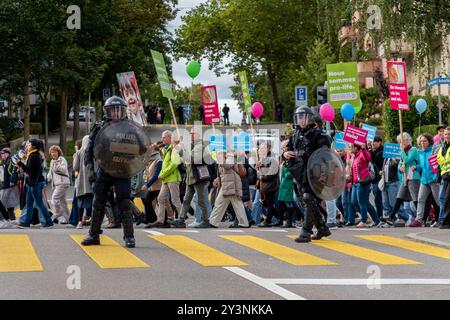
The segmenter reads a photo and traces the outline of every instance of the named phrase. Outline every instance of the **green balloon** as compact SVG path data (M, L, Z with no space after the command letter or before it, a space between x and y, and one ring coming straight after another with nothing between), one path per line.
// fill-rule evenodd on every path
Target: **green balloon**
M362 101L360 98L359 103L360 104L353 109L355 109L355 113L358 114L359 114L359 113L362 109L363 103L362 105Z
M201 66L200 66L199 62L195 60L191 60L187 65L186 68L187 74L193 79L197 77L199 75Z

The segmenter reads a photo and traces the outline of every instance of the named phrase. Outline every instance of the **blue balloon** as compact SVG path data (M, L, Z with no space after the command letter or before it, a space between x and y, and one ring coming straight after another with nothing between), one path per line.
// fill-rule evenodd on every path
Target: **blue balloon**
M417 101L415 106L418 113L420 114L424 113L427 109L427 103L425 99L422 98L418 100Z
M341 108L341 114L344 119L348 121L354 120L353 119L355 115L355 109L353 105L349 103L345 103Z

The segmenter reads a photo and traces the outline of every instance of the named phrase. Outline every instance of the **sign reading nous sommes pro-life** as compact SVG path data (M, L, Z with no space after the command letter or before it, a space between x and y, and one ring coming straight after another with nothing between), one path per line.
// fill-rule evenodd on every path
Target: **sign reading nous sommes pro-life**
M327 67L328 93L328 101L335 109L339 109L344 103L350 103L356 107L359 103L360 96L359 85L359 79L357 67L357 62L350 62L348 63L328 64Z

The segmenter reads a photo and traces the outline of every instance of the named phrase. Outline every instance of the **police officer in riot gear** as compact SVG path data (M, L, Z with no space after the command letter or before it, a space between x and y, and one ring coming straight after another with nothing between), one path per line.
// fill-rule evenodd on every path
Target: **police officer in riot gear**
M105 206L108 201L108 195L113 186L119 210L121 211L124 236L125 246L129 248L134 248L135 244L131 195L131 177L116 178L112 176L99 166L94 172L94 161L97 160L94 154L94 149L100 147L96 144L102 143L96 140L101 130L115 123L127 121L127 104L121 97L113 96L106 101L104 107L105 120L97 123L91 131L89 145L86 156L85 164L90 174L89 180L93 183L94 198L92 223L88 235L82 242L82 246L100 245L101 225L105 215Z
M294 125L296 129L295 133L290 139L288 146L288 151L283 154L283 158L288 161L288 167L293 175L297 184L297 189L301 195L305 210L303 226L299 237L295 239L296 242L303 243L309 242L312 240L318 240L331 234L319 209L321 200L315 194L308 180L307 173L308 161L313 152L323 147L330 148L331 144L330 137L323 133L321 129L317 128L314 119L314 112L308 107L300 107L296 109L294 117ZM314 225L317 229L317 234L312 237Z

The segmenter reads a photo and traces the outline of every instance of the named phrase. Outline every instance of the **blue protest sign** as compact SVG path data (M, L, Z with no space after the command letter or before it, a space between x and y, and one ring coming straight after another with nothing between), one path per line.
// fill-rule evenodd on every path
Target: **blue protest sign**
M238 136L233 136L232 143L232 148L237 151L250 151L252 150L251 143L251 136L244 132L241 132Z
M367 140L367 141L371 141L373 142L376 135L377 129L377 127L366 124L363 124L361 128L367 131L368 131Z
M254 97L255 86L254 84L250 84L249 87L249 91L251 99L252 98Z
M220 136L210 136L209 141L209 150L212 152L222 151L225 152L227 151L226 142L226 136L222 136L218 135Z
M345 150L346 148L346 144L344 140L344 133L340 132L338 133L336 133L334 137L334 149L337 150Z
M401 152L400 144L394 143L385 143L384 145L383 154L383 158L400 159L400 150Z
M188 104L184 104L183 106L182 104L183 110L183 118L185 121L189 120L191 116L192 110L191 106Z

